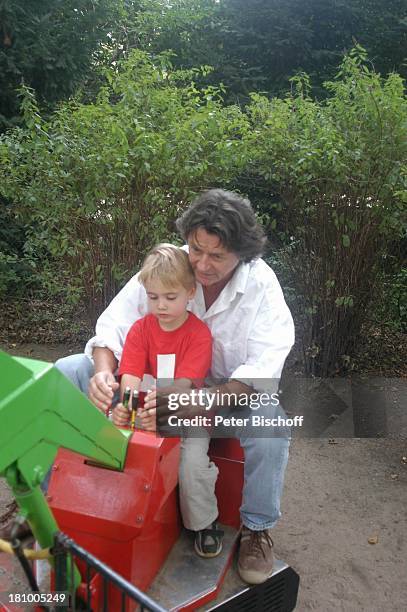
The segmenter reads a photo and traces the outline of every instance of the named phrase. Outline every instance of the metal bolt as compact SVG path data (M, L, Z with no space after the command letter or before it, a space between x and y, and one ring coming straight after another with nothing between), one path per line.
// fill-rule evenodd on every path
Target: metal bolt
M147 492L151 490L151 485L149 484L144 484L143 488L145 492Z
M52 501L53 497L53 496L50 495L46 495L47 502L48 500L49 502Z
M40 484L44 478L44 473L41 467L41 466L38 465L34 467L33 471L34 475L34 479L33 480L34 484Z
M59 470L59 466L60 465L54 464L51 469L54 471L55 471Z
M140 523L143 522L143 516L141 515L137 515L136 520L136 522Z

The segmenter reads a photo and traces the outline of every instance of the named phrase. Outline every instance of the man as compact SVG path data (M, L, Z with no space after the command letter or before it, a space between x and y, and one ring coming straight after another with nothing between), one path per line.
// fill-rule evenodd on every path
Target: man
M233 193L218 189L211 189L198 196L177 222L177 228L189 247L189 257L197 283L197 291L189 309L206 323L211 331L214 341L211 371L213 380L226 379L226 383L209 387L208 394L217 391L220 398L225 393L248 398L255 391L262 391L280 378L284 363L294 341L293 321L275 274L260 257L266 241L262 228L258 223L249 201ZM280 500L288 457L289 433L276 431L271 435L240 435L240 441L245 453L245 480L241 510L243 527L237 568L243 580L252 584L264 582L272 572L273 558L271 530L280 516ZM115 375L127 331L135 320L146 315L146 294L135 275L114 299L98 320L95 337L88 342L84 355L68 357L57 362L57 367L88 395L91 401L102 411L107 411L118 385ZM220 535L216 527L217 507L214 489L218 469L207 458L208 438L192 438L183 442L180 470L180 489L185 491L182 511L184 524L198 532L198 549L218 548L216 540ZM271 403L260 407L256 414L273 417L283 414L281 407ZM188 464L201 463L203 477L198 484L189 479ZM166 397L160 398L158 393L158 416Z

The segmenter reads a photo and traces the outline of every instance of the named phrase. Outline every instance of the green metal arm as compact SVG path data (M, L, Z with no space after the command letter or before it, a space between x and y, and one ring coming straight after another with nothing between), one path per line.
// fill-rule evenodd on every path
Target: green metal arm
M52 546L54 533L59 529L39 486L54 461L58 448L62 447L75 451L112 468L123 470L127 449L128 437L107 420L84 395L51 364L29 359L11 357L0 350L0 475L7 478L22 512L26 517L38 542L44 548ZM79 579L77 574L75 582Z

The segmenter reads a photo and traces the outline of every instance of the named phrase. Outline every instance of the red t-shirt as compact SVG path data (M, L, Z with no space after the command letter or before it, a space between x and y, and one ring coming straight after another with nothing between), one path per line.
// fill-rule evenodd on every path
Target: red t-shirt
M188 313L188 318L178 329L171 331L164 331L160 326L156 317L150 314L135 322L129 331L127 335L119 368L119 375L130 374L142 379L144 374L149 374L157 378L157 355L175 354L175 369L174 378L203 379L207 374L211 365L212 349L212 338L208 327L192 313Z

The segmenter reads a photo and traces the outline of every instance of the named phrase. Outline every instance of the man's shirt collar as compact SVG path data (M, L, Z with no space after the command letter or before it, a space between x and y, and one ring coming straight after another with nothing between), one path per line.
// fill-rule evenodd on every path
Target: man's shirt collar
M215 301L206 312L202 285L197 282L197 291L193 301L197 307L201 318L204 319L215 315L227 309L235 298L237 294L244 294L248 279L251 264L240 262L231 279L223 289Z

